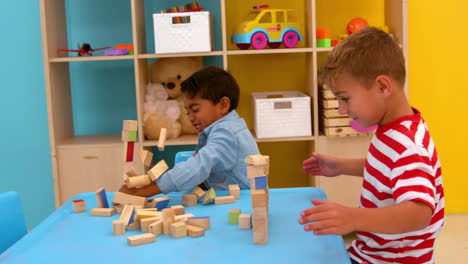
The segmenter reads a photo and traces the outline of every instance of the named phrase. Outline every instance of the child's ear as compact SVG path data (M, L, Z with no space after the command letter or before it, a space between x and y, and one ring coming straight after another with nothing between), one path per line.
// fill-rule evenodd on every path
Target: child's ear
M225 96L221 98L219 104L220 105L223 112L225 113L229 112L230 106L231 106L230 99L227 97Z
M378 88L383 94L388 96L389 95L393 92L393 85L392 81L388 76L384 75L380 75L376 77L376 83L378 87Z

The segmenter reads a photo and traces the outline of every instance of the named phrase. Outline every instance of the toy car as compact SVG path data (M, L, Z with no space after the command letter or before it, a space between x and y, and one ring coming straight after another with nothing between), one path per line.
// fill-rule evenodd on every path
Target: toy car
M296 47L299 41L304 40L298 29L297 15L295 10L281 9L271 9L266 6L260 6L262 8L254 7L254 10L249 13L246 18L237 28L232 36L232 42L236 44L239 49L247 49L251 46L255 49L264 49L267 45L272 48L277 48L282 44L287 48L292 48Z

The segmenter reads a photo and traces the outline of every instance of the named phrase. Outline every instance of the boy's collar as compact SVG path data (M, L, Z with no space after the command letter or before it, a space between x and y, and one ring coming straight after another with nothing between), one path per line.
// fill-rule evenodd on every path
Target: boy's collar
M210 125L201 132L200 134L209 134L213 127L217 124L221 122L223 122L229 120L233 120L239 118L239 116L234 108L233 110L228 113L228 114L221 118L217 120Z

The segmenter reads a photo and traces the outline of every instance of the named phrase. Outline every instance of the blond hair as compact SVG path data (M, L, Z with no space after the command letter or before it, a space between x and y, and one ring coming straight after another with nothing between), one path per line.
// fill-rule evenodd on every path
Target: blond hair
M367 88L375 78L380 75L386 75L397 81L399 85L404 86L406 77L405 62L404 56L401 49L391 36L381 30L374 27L368 27L351 35L339 44L330 52L321 69L319 75L319 82L321 85L334 82L339 77L346 74L350 77L359 81Z

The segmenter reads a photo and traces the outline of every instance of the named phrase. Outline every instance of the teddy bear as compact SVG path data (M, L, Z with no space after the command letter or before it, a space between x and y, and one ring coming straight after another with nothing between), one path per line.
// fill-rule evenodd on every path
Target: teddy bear
M169 97L163 85L159 83L149 83L146 88L145 102L144 105L143 128L144 134L148 139L158 140L159 138L161 128L166 128L166 138L169 139L176 138L181 134L182 128L180 123L178 120L180 116L180 110L179 103L175 100L168 100Z
M175 100L179 103L180 115L178 119L182 130L182 134L196 134L196 131L189 120L183 101L181 89L181 83L197 71L203 68L202 57L175 57L171 58L161 58L153 62L150 66L150 78L152 83L161 83L166 91L170 99ZM148 132L151 130L148 125ZM152 120L148 120L148 122L153 122Z

